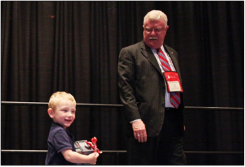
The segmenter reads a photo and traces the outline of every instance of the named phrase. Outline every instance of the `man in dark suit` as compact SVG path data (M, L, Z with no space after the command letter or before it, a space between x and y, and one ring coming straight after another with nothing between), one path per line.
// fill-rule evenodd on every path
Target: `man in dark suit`
M184 131L183 111L184 107L183 102L180 72L178 62L178 55L176 51L170 47L164 44L165 35L169 27L167 24L167 17L162 11L154 10L148 13L144 18L143 33L144 40L140 42L122 49L119 56L118 65L118 69L119 81L118 81L120 97L125 109L125 113L127 144L127 154L128 164L133 165L175 164L186 164L186 158L183 149L183 143L182 139ZM164 69L161 58L158 56L159 52L165 55L169 66L169 71L179 75L177 83L179 83L177 92L180 97L179 104L175 105L172 101L171 91L167 90L167 85L171 83L166 79L167 70ZM158 50L160 47L161 51Z

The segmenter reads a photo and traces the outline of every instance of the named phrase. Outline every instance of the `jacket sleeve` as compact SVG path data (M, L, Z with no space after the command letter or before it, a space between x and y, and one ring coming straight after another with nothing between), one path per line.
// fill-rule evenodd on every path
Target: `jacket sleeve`
M137 105L137 102L135 96L135 60L133 54L129 52L126 48L123 48L120 53L119 55L118 66L118 81L120 100L121 98L122 103L125 108L125 113L127 121L131 122L132 121L136 119L141 119Z

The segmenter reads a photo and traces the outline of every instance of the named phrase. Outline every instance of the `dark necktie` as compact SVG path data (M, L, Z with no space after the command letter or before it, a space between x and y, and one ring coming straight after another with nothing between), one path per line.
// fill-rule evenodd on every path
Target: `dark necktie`
M157 48L158 55L162 66L165 72L166 71L172 71L170 66L166 57L160 48L158 50ZM176 93L172 92L170 94L170 101L172 105L176 108L178 108L179 105L181 101L180 98L180 93Z

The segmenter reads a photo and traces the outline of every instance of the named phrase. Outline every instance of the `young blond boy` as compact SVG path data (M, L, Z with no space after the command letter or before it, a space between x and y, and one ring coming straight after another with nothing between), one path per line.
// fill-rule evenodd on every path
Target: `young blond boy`
M47 142L48 144L48 151L46 156L45 165L68 165L80 163L91 164L96 164L97 159L99 155L98 153L92 153L88 155L83 155L75 152L74 143L74 138L72 134L68 132L66 128L70 126L73 122L75 120L76 104L75 98L71 94L64 92L55 92L50 98L48 106L48 114L53 120L50 130Z

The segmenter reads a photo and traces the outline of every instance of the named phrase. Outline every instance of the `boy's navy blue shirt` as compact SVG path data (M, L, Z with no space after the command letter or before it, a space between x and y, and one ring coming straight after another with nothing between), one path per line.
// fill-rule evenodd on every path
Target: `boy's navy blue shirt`
M54 122L52 122L47 142L48 144L48 151L46 156L45 165L71 165L75 163L68 162L63 156L61 152L61 151L69 149L72 149L72 151L75 151L74 142L74 136L65 129L59 124Z

